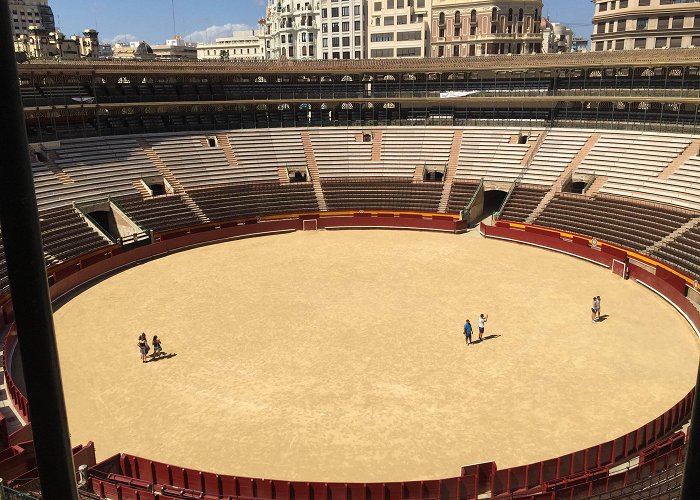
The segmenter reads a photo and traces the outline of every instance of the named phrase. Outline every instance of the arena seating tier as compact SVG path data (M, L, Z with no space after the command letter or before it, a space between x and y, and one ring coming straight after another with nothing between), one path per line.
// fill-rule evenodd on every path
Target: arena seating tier
M144 199L139 195L130 195L112 199L116 204L135 222L144 229L150 229L156 231L162 231L176 228L196 225L202 222L187 205L180 195L167 195Z
M458 213L466 207L473 197L479 185L477 182L471 181L454 181L449 196L447 210L448 213Z
M539 204L548 192L547 188L536 187L517 185L514 189L509 198L505 207L500 216L501 219L517 222L524 222Z
M251 182L188 190L189 194L210 220L217 221L245 218L254 218L258 216L291 213L318 212L319 208L311 182L283 184L276 182Z
M409 179L374 177L348 177L346 178L326 178L321 181L325 199L329 210L402 210L432 212L437 211L443 187L442 183L414 183Z
M99 140L65 141L56 149L46 151L49 162L36 162L33 166L38 205L41 210L69 205L74 202L79 203L102 200L108 197L134 193L133 181L146 177L160 175L158 171L134 138L125 138L103 138Z
M102 247L108 246L110 243L88 225L72 206L40 212L40 220L44 250L48 264L59 263L79 256Z
M652 252L653 256L659 259L688 272L697 279L700 279L700 225L695 227L683 233L670 243L659 248Z
M539 225L573 232L623 246L638 251L642 251L672 233L693 218L692 214L683 213L670 207L643 205L632 201L615 198L590 198L568 194L559 194L553 198L533 223Z
M533 184L552 185L574 159L590 137L592 132L562 129L549 131L523 176L522 182Z
M517 129L500 129L485 127L481 128L464 128L461 148L456 175L456 179L481 179L506 182L513 182L519 177L525 166L523 162L530 146L529 142L523 145L513 141L522 133Z

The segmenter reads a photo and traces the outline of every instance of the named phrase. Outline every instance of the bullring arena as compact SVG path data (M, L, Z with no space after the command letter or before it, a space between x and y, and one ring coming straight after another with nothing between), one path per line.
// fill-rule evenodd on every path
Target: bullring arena
M695 394L700 320L700 50L380 61L222 63L36 62L18 66L50 295L52 299L77 481L83 498L116 500L199 499L295 500L676 499L680 490ZM37 493L36 415L23 382L24 366L3 249L0 244L0 327L3 332L4 387L0 387L0 476L7 487ZM161 337L166 355L142 364L135 341L140 332ZM485 341L467 347L461 325L488 313ZM592 296L602 296L602 321L590 322Z
M132 268L99 283L62 306L55 315L72 437L76 444L94 439L99 460L121 451L201 470L234 472L246 476L321 482L365 482L437 479L456 475L463 464L495 461L501 467L511 467L561 455L609 440L649 421L684 397L693 386L698 359L697 338L683 318L658 296L603 269L560 254L483 238L476 232L463 236L395 231L332 231L296 233L223 243L182 252ZM159 335L175 357L142 365L134 344L140 330ZM466 347L462 329L465 313L475 323L480 310L490 313L485 342ZM597 293L604 297L605 322L590 324L589 297ZM655 355L663 344L665 357ZM654 358L654 372L645 369Z

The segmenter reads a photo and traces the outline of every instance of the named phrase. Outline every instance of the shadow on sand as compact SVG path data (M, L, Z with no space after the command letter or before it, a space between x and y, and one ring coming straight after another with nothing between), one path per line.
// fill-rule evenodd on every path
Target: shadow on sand
M478 339L472 342L472 344L479 344L488 340L499 338L502 335L493 334L485 336L482 340L480 340Z
M158 356L150 355L148 360L146 361L149 362L155 362L170 359L178 355L175 353L162 353Z

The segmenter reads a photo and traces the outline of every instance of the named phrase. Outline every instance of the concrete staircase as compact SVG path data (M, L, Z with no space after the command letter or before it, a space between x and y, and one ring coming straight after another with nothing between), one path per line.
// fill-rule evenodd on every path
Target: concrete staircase
M456 174L463 136L463 130L459 129L454 132L453 138L444 179L443 189L438 208L438 212L442 213L446 212L452 187Z
M423 182L424 174L424 165L416 165L412 181L414 183L418 183Z
M539 135L536 141L532 142L529 147L528 151L521 162L521 165L525 166L529 166L536 154L546 138L548 131L544 129Z
M229 164L234 167L237 167L239 164L236 157L231 145L228 135L223 134L216 135L217 142L219 146L223 152Z
M179 181L165 164L158 154L145 139L140 138L137 140L147 156L152 162L161 174L168 182L176 193L180 195L185 203L195 214L202 222L211 222L203 211L190 196Z
M68 185L76 182L63 170L54 162L58 157L56 151L47 151L47 160L45 164L50 171L58 178L61 183Z
M595 196L598 192L608 180L608 176L597 176L593 182L589 187L584 194L591 197Z
M277 171L280 184L289 184L289 176L288 172L286 168L282 166L278 166Z
M644 253L650 254L674 241L681 236L686 232L694 228L700 224L700 216L692 219L688 222L679 228L675 231L665 237L661 240L645 248Z
M554 197L556 193L561 192L564 185L571 177L576 169L594 146L600 137L601 133L594 133L588 140L559 176L550 189L530 215L526 218L525 223L532 224L543 211Z
M381 161L381 149L383 132L380 130L374 130L372 138L372 143L371 160L377 162Z
M302 131L301 136L307 167L313 186L319 208L322 211L327 211L327 206L321 185L320 178L314 152L309 133L308 131Z
M132 180L132 185L139 193L144 199L150 198L152 197L151 193L146 187L143 181L141 180L134 180L133 182Z
M694 156L697 155L700 149L700 139L696 139L690 142L688 147L667 166L659 175L659 179L667 179L682 165L689 159Z

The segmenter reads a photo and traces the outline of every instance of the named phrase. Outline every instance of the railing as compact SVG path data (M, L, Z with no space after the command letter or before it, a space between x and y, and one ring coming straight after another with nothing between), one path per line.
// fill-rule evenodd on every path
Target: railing
M480 193L483 191L484 184L484 180L485 179L481 178L479 184L476 189L472 198L463 210L461 211L460 216L462 220L466 220L468 226L471 224L471 210L476 202Z
M518 177L512 184L502 203L497 212L492 215L492 221L498 220L506 206L513 192L517 186L520 182L520 177Z
M42 496L35 496L31 494L14 490L10 488L3 484L0 478L0 500L19 500L40 499Z

